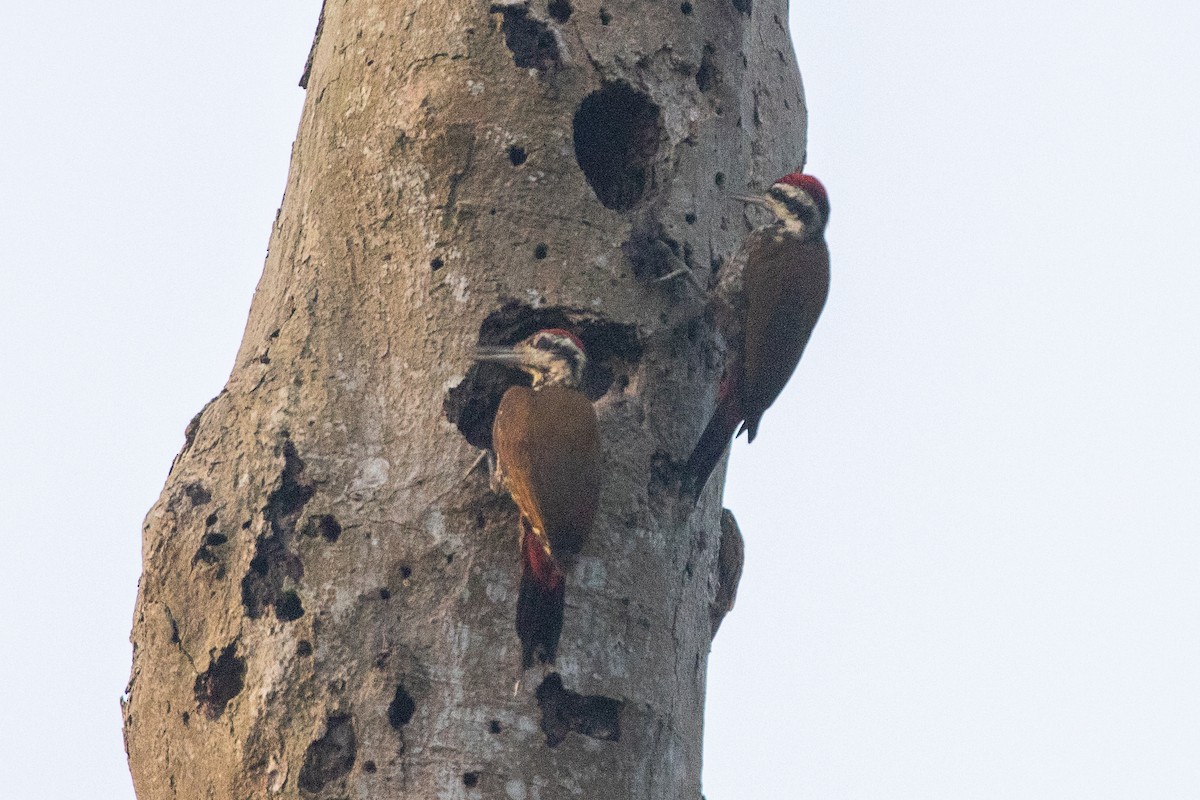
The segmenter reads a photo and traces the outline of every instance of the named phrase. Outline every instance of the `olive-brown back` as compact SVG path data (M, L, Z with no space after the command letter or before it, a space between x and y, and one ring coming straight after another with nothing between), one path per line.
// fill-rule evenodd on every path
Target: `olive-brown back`
M508 389L502 398L493 427L493 445L506 485L522 514L528 518L536 531L547 536L553 555L578 553L592 525L599 503L600 475L599 438L595 411L587 397L577 390L555 386L534 390L528 387L516 386Z

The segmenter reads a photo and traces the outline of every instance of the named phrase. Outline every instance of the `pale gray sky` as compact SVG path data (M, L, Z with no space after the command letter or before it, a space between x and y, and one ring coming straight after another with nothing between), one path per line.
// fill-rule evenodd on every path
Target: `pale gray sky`
M830 187L834 283L829 305L798 373L750 447L738 442L726 498L747 536L747 565L737 606L716 638L710 671L704 783L709 800L798 797L819 800L1200 798L1200 202L1200 8L1188 2L793 2L791 20L810 105L810 168ZM132 800L116 703L126 680L142 517L158 494L187 422L228 376L280 197L302 98L298 80L320 0L217 1L204 4L53 2L13 4L0 57L0 359L7 377L0 392L0 684L5 690L0 750L6 797Z

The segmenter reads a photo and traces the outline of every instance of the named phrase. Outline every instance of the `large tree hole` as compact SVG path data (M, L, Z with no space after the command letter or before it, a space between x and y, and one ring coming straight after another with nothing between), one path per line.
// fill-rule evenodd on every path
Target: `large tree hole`
M591 312L563 307L534 308L512 300L487 317L481 325L478 342L482 345L512 345L542 329L561 328L572 331L582 341L588 360L581 389L593 402L606 394L617 376L631 374L643 355L635 325L607 321ZM491 449L491 425L503 394L512 385L529 385L529 377L517 370L491 363L476 363L471 366L463 380L447 392L442 408L448 420L456 425L472 447Z
M308 746L298 780L300 789L306 792L313 793L319 792L329 783L340 778L349 773L355 762L357 745L352 719L348 714L329 716L326 725L326 730L323 736Z
M659 109L648 96L623 83L611 83L587 96L576 111L573 124L575 151L578 163L594 192L605 207L616 210L627 210L634 207L654 185L653 168L662 134Z
M222 650L218 658L212 661L208 669L197 677L194 686L194 694L199 707L209 719L216 719L223 713L228 703L243 690L246 668L245 660L236 655L236 641Z
M512 53L515 66L522 68L532 68L543 71L561 64L561 55L556 35L546 23L531 17L528 7L519 5L493 4L490 9L490 13L498 13L503 15L501 26L506 45Z

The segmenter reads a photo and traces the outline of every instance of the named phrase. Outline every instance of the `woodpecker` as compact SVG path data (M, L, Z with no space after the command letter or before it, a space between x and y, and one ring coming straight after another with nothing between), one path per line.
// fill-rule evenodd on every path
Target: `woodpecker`
M475 358L517 367L532 376L532 387L512 386L504 392L491 431L499 476L518 508L520 520L519 542L522 570L516 617L517 634L522 644L522 669L530 668L536 655L543 663L554 663L562 624L565 593L564 563L578 554L592 526L599 502L600 454L597 420L593 405L579 389L587 361L582 343L574 334L562 329L543 329L512 347L479 347Z
M743 265L741 299L731 311L731 358L719 388L717 408L684 467L684 488L696 500L735 432L746 431L750 442L754 440L763 414L779 395L799 362L825 303L829 285L829 252L823 236L830 212L826 190L815 177L797 171L778 179L763 196L733 196L738 200L768 209L776 219L750 233L738 256Z

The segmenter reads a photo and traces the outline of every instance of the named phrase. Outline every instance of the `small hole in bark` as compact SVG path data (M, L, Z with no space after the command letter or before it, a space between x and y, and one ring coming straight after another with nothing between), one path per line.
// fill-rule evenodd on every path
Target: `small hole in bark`
M449 565L453 563L455 557L456 556L452 553L446 555L446 564Z
M252 520L247 520L242 523L241 527L244 531L250 528L252 524Z
M371 774L375 773L377 771L377 767L374 761L367 761L363 763L363 768L366 773Z
M181 721L184 726L188 726L190 722L190 712L185 711L181 713Z
M611 83L584 98L575 114L573 122L574 144L577 161L589 184L602 204L612 210L627 210L633 208L653 186L653 169L662 135L659 109L646 94L636 91L626 83Z
M310 642L306 640L300 640L297 645L296 654L301 657L307 657L311 656L313 652L313 648Z
M444 266L444 261L440 257L436 257L430 261L430 265L431 271L436 271L440 269Z
M732 4L737 11L743 15L750 16L752 11L752 0L732 0Z
M572 14L572 7L568 0L552 0L548 5L547 9L551 17L560 23L566 23Z
M680 9L682 14L689 16L693 13L693 7L691 3L686 1L681 4Z
M214 525L218 522L218 514L214 513L208 516L205 521L206 527L210 527Z
M528 7L496 4L491 7L490 12L503 14L501 29L504 35L506 44L513 56L514 64L520 68L534 68L542 71L560 65L561 59L555 34L546 24L529 16Z
M692 226L697 220L697 215L693 213L689 213L685 214L685 223Z
M198 676L194 685L194 694L199 707L209 719L216 719L222 714L229 702L243 690L246 668L245 661L236 655L236 642L223 649L219 657L210 663L208 670Z
M211 492L199 482L193 482L184 487L184 493L189 499L193 507L206 504L211 501Z
M385 588L380 588L378 592L380 599L385 601L390 599L392 595L389 589Z
M543 243L538 243L535 247L533 254L534 259L538 260L542 260L546 258L548 254L548 249L547 245Z
M275 606L276 615L279 620L286 622L293 621L302 617L305 613L299 596L293 589L283 592Z
M219 546L227 543L228 539L225 535L218 533L214 533L205 535L203 542L205 546Z
M387 710L388 722L394 729L398 730L410 722L415 712L415 701L401 683L397 688L394 696Z
M499 734L502 730L502 726L499 720L491 720L489 723L489 732L492 734Z
M600 21L603 26L608 26L610 23L612 18L608 11L604 8L599 8L599 17Z
M483 529L486 525L487 521L485 515L480 511L476 516L475 524L477 529Z
M717 187L723 187L725 182L725 176L723 172L717 172L714 176L714 182Z
M328 718L324 735L308 746L298 780L300 790L312 793L319 792L325 785L346 775L352 769L356 755L356 740L352 720L349 715L335 715Z
M519 166L526 162L527 158L527 154L523 147L513 145L507 148L507 154L511 164L514 166Z
M473 788L478 784L479 776L479 772L467 772L463 774L463 783L466 788Z

